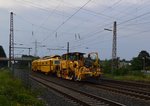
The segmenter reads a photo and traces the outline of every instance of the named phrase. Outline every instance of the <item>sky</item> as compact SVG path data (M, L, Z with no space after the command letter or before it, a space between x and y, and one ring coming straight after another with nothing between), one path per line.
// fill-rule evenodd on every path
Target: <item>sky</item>
M14 39L15 47L23 47L32 48L31 55L35 55L35 43L37 40L37 51L36 55L41 57L49 55L60 54L66 53L67 43L69 41L70 48L70 52L74 52L77 51L87 53L94 52L98 52L100 59L111 59L112 55L112 44L113 32L111 31L104 30L104 28L111 29L112 31L114 21L118 22L117 23L117 57L129 60L138 55L141 50L147 50L150 54L150 48L149 44L150 38L150 1L148 0L0 0L0 45L2 45L8 57L9 46L10 22L10 12L14 13L13 17L14 19ZM28 49L19 49L15 48L15 57L19 56L22 54L28 54ZM59 50L53 50L55 49L61 49Z

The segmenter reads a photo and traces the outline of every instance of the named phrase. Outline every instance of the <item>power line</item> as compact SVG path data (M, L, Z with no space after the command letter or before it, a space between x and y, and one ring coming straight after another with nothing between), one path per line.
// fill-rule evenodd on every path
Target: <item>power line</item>
M33 26L39 27L49 32L54 32L54 30L43 26L41 26L37 24L31 22L27 19L17 14L14 15L21 19ZM26 30L17 29L14 31L18 31L27 32ZM69 34L73 34L75 33L63 32L59 32L62 33ZM31 32L33 31L32 29ZM38 32L39 32L39 31L38 30Z
M103 14L102 12L103 12L109 8L111 8L116 5L120 3L122 0L120 0L116 2L101 12L100 13L87 9L83 8L82 10L93 14L97 16L101 16L109 18L114 18L108 15ZM68 8L72 8L72 6L75 6L73 4L59 0L56 1L62 2L68 4L67 7L69 5L73 5Z
M110 6L102 11L103 12L107 10L108 9L113 8L111 7L115 6L121 2L123 0L118 0L118 1L114 3Z
M145 13L136 17L129 19L121 23L118 24L120 25L130 21L141 17L146 15L150 14L150 12L146 12L148 13ZM102 32L103 32L103 31L102 30Z
M39 9L45 12L50 12L51 11L52 12L54 10L49 10L49 8L46 8L41 5L38 4L30 1L22 0L24 1L20 1L18 2L24 2L30 4L31 7ZM63 11L58 11L57 9L57 14L56 12L54 13L61 16L65 15L60 13ZM68 15L65 16L68 17ZM23 4L24 3L22 3L22 4ZM56 10L55 9L55 11L56 11Z
M142 14L130 19L124 21L118 24L119 25L123 24L136 19L144 16L150 14L150 12L145 12L147 13Z
M136 23L132 24L134 23L126 24L126 26L131 26L144 24L147 25L150 23L150 21L146 21L148 22L142 22Z
M58 32L56 31L60 28L66 23L76 14L83 8L90 2L92 1L90 0L89 0L82 6L74 13L63 22L56 28L52 34L56 32ZM48 36L43 40L43 41L47 40Z
M70 47L72 48L75 48L87 43L91 43L91 41L93 41L97 40L99 36L98 35L95 39L91 40L90 38L92 37L92 38L96 35L101 33L105 31L103 30L97 30L97 31L90 33L89 33L85 35L89 35L84 37L84 39L82 36L82 39L74 41L76 43L78 43L80 40L80 42L84 40L84 41L88 39L90 39L88 41L84 42L81 43L75 46ZM100 27L105 27L113 23L111 23L107 24ZM101 36L102 36L102 35L101 34Z
M60 4L58 4L52 11L50 15L48 15L48 16L41 24L37 30L39 30L49 18L51 15L52 17L52 15L60 6Z
M121 25L128 22L136 19L146 15L150 14L150 12L147 12L145 13L135 17L122 22L117 25Z
M83 9L84 10L95 14L94 14L103 15L105 16L104 14L101 14L101 13L96 13L97 12L91 11L91 10ZM120 0L114 3L111 7L113 7L114 5L119 4L119 2L121 2L122 0ZM33 4L32 2L26 1L25 2L28 2ZM49 29L43 28L44 29L48 30ZM40 5L38 5L39 7ZM42 26L39 26L42 27ZM35 3L34 3L35 4ZM110 8L110 7L109 7ZM109 16L108 16L109 17ZM63 24L63 23L62 23ZM55 32L55 31L54 32Z
M127 20L119 24L120 25L130 21L135 19L139 18L148 14L150 14L150 12L149 12L142 14L138 16ZM76 46L73 47L76 47L81 46L81 45L86 43L81 43L83 44L80 44ZM144 30L144 32L145 32L145 31Z
M90 36L86 38L89 38ZM92 38L93 36L91 36ZM128 21L126 20L128 22ZM125 23L127 23L125 22ZM135 17L134 17L135 18ZM134 20L134 19L133 20ZM129 20L130 21L130 20ZM123 24L124 24L124 23ZM92 34L91 34L92 35ZM84 40L85 40L85 39Z
M138 5L138 7L134 8L133 11L131 11L131 13L126 12L128 13L126 14L125 14L121 17L120 17L117 19L127 18L127 17L132 15L136 13L137 12L133 12L138 9L140 10L144 9L141 7L143 6L140 2L141 6ZM126 13L124 12L130 10L130 8L133 7L133 5L131 5L131 7L126 7L128 8L127 9L123 9L125 10L119 12L119 14ZM145 5L144 8L147 8ZM146 2L146 4L150 4L148 3ZM118 14L115 15L118 16Z
M82 10L92 13L98 15L104 16L108 18L114 18L109 16L108 16L104 14L95 12L91 10L85 9L83 8ZM120 3L122 0L120 0L112 4L109 8L111 8L116 5ZM89 36L86 38L92 37L94 36ZM106 8L103 12L108 9ZM77 26L78 26L78 25L77 24ZM98 32L99 32L99 31L98 30ZM101 32L101 31L100 30L100 32ZM97 33L97 32L96 31L96 33ZM94 32L94 34L95 34L95 33ZM82 39L81 38L81 40L82 40Z
M103 43L105 43L112 40L113 39L106 39L108 40L104 40L93 42L85 42L87 43L80 44L76 46L74 46L70 48L71 50L74 49L78 48L82 48L81 45L88 43L89 45L93 45ZM123 38L131 37L135 36L142 36L138 34L142 34L145 33L150 32L150 30L145 30L143 31L142 31L134 33L127 35L122 36L118 36L118 39ZM93 41L95 41L94 39ZM132 35L133 36L131 36L131 35Z
M47 9L43 8L43 6L39 5L36 4L30 1L20 0L17 2L24 2L20 4L23 5L24 5L25 2L29 4L28 7L30 4L30 6L41 10L47 12L51 12Z

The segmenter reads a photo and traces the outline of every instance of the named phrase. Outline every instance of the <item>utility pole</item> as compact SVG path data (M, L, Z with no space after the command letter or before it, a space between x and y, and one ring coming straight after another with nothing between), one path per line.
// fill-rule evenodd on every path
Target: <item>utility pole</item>
M33 42L35 46L35 50L34 55L36 58L38 50L37 51L38 46L38 43L41 43L36 41L38 40L35 40L35 42Z
M112 71L117 68L117 22L115 21L113 25L113 38L112 51Z
M14 29L13 25L14 27L13 22L13 12L11 12L10 15L10 29L9 42L9 64L8 64L10 69L11 65L12 67L12 63L11 63L14 59Z
M117 23L118 22L114 21L113 26L113 30L111 29L104 28L104 30L111 31L113 32L113 36L112 49L112 58L111 69L112 71L118 67L118 63L117 54Z
M33 42L35 46L35 51L34 55L35 57L38 56L38 47L46 47L46 45L41 45L41 43L36 40L34 41L36 42Z
M33 48L28 48L29 50L29 55L30 57L31 49Z
M37 54L37 39L35 42L35 51L34 55L36 58Z
M69 42L67 42L67 53L69 53Z

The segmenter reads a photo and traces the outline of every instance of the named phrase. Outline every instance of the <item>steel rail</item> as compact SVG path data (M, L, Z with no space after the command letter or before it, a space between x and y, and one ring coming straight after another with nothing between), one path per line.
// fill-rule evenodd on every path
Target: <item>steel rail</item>
M77 102L81 104L81 105L88 106L98 106L103 105L118 106L124 106L124 105L114 101L112 101L108 99L104 98L91 94L85 92L80 90L73 89L73 88L58 84L58 83L51 81L45 78L41 77L38 76L38 77L30 75L30 78L37 81L38 82L49 88L50 88L64 95Z

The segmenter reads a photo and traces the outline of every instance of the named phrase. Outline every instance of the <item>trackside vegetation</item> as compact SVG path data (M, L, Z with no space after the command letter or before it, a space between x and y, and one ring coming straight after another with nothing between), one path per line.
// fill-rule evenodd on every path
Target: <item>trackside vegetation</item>
M118 68L113 70L111 70L111 60L107 60L103 61L102 66L103 72L105 77L106 77L118 80L124 80L135 81L146 82L150 83L150 73L147 72L150 72L150 56L148 52L146 51L141 51L138 56L133 58L132 60L128 61L124 60L126 59L120 60L118 62Z
M131 81L145 82L150 83L150 75L148 74L146 74L138 72L132 72L134 73L129 73L124 75L120 74L119 76L117 73L117 76L114 72L114 74L107 74L109 73L105 74L105 77L117 80Z
M6 69L0 69L0 106L44 106L44 102L41 100L37 99L37 97L38 95L34 92L30 90L25 88L21 82L21 81L13 77L10 72Z

